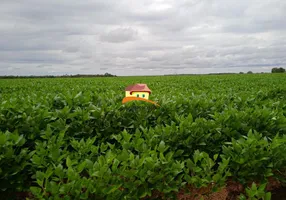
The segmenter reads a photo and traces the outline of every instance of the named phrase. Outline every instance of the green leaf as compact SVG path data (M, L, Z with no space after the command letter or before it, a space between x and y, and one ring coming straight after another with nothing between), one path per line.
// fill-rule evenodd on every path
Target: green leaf
M247 200L245 196L242 194L239 196L239 200Z
M159 145L158 149L162 154L164 152L165 148L165 142L163 141L161 141Z
M63 166L60 164L55 168L55 173L59 178L63 178L64 176Z
M138 190L139 194L139 198L143 198L147 196L148 195L149 195L151 196L150 192L151 193L147 187L143 187L145 188L139 188Z
M251 190L256 191L257 189L257 187L255 183L253 181L252 185Z
M37 195L41 194L41 188L37 187L30 187L31 192L35 195Z
M24 135L20 135L15 143L16 144L18 145L16 146L22 146L25 142L26 141L24 137L22 136ZM1 143L1 142L0 141L0 143Z
M69 186L66 184L65 184L61 186L59 190L60 194L67 194L69 190Z
M195 167L194 169L195 170L193 171L197 173L202 171L202 168L198 167Z
M218 157L218 154L215 154L213 157L214 161L216 161Z
M120 188L122 184L118 185L116 185L105 189L107 190L103 191L106 193L104 194L110 194L118 190L118 188Z
M123 137L125 142L129 142L132 136L133 135L129 134L125 129L122 133Z
M187 118L188 123L189 122L193 122L193 117L191 113L190 112Z
M124 149L123 150L121 153L121 155L120 153L117 157L119 161L124 162L122 161L127 161L129 159L129 155L127 151Z
M66 163L67 167L71 167L72 165L71 158L70 160L69 155L66 159Z
M264 191L266 187L267 183L263 183L265 184L261 184L258 189L258 191Z
M90 169L92 168L94 163L90 160L89 159L85 159L86 165L87 168Z
M57 182L52 181L50 183L49 181L49 185L48 183L51 193L53 194L51 195L56 195L59 189L59 184L55 183Z
M31 159L32 162L37 165L39 166L43 163L40 161L42 161L40 157L37 155L33 155L33 157Z
M118 170L118 165L119 167L120 161L119 160L115 158L113 162L112 168L111 168L113 172L114 172Z
M177 150L175 154L174 155L174 156L178 156L178 157L182 155L184 152L184 150L180 149L178 150Z
M49 167L48 168L45 173L45 178L48 179L54 172L53 168L51 166Z
M6 135L5 134L1 134L0 132L0 145L4 145L6 142Z
M76 174L72 167L69 167L67 171L68 179L70 180L74 180L76 176Z
M221 174L216 174L213 176L213 180L216 182L218 182L221 178Z
M73 98L76 99L80 97L82 97L82 92L77 93L79 94L75 94L77 95Z
M187 174L186 173L184 177L185 179L189 184L193 182L192 181L191 176L190 176Z
M271 195L272 197L271 192L267 192L265 196L265 200L271 200Z
M36 174L36 180L39 185L39 186L43 187L43 183L45 178L45 173L41 172L42 171L37 171Z
M78 171L79 173L82 172L86 165L86 161L83 161L82 163L78 165Z

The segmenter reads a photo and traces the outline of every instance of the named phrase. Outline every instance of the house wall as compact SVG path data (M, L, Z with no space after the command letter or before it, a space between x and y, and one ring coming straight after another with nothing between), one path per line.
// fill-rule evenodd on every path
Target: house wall
M133 92L131 96L130 93L130 91L126 91L125 94L126 97L137 97L137 93L141 99L142 98L149 99L149 93L147 92ZM144 94L145 94L145 97L141 96Z

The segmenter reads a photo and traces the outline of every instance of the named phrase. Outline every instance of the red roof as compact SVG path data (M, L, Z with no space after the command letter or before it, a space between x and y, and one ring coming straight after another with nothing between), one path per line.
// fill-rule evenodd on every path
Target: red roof
M149 92L150 95L151 93L151 91L146 84L134 84L136 85L131 85L125 88L125 91L130 91L130 95L131 94L134 92Z

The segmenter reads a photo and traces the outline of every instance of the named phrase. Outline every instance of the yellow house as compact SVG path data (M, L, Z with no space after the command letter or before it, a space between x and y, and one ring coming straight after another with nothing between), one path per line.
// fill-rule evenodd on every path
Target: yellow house
M125 92L125 96L128 97L135 97L149 99L149 97L151 93L151 91L146 84L134 84L136 85L131 85L127 87L126 86Z

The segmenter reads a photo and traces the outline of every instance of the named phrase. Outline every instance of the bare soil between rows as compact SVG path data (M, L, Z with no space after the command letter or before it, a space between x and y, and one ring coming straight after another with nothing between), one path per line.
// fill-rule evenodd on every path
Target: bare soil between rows
M183 189L175 194L178 200L202 200L200 199L207 200L238 200L240 194L245 192L245 188L242 184L229 180L226 185L226 186L222 188L216 192L211 192L213 186L198 188L196 188L189 185L188 184L187 189ZM266 190L272 193L272 200L286 200L286 187L284 186L278 181L270 177L267 185ZM33 199L32 193L27 192L7 193L0 192L0 198L4 200L24 200L27 198ZM152 196L148 196L141 199L141 200L156 199L162 199L164 196L164 194L157 191L153 191ZM251 186L251 183L248 184Z

